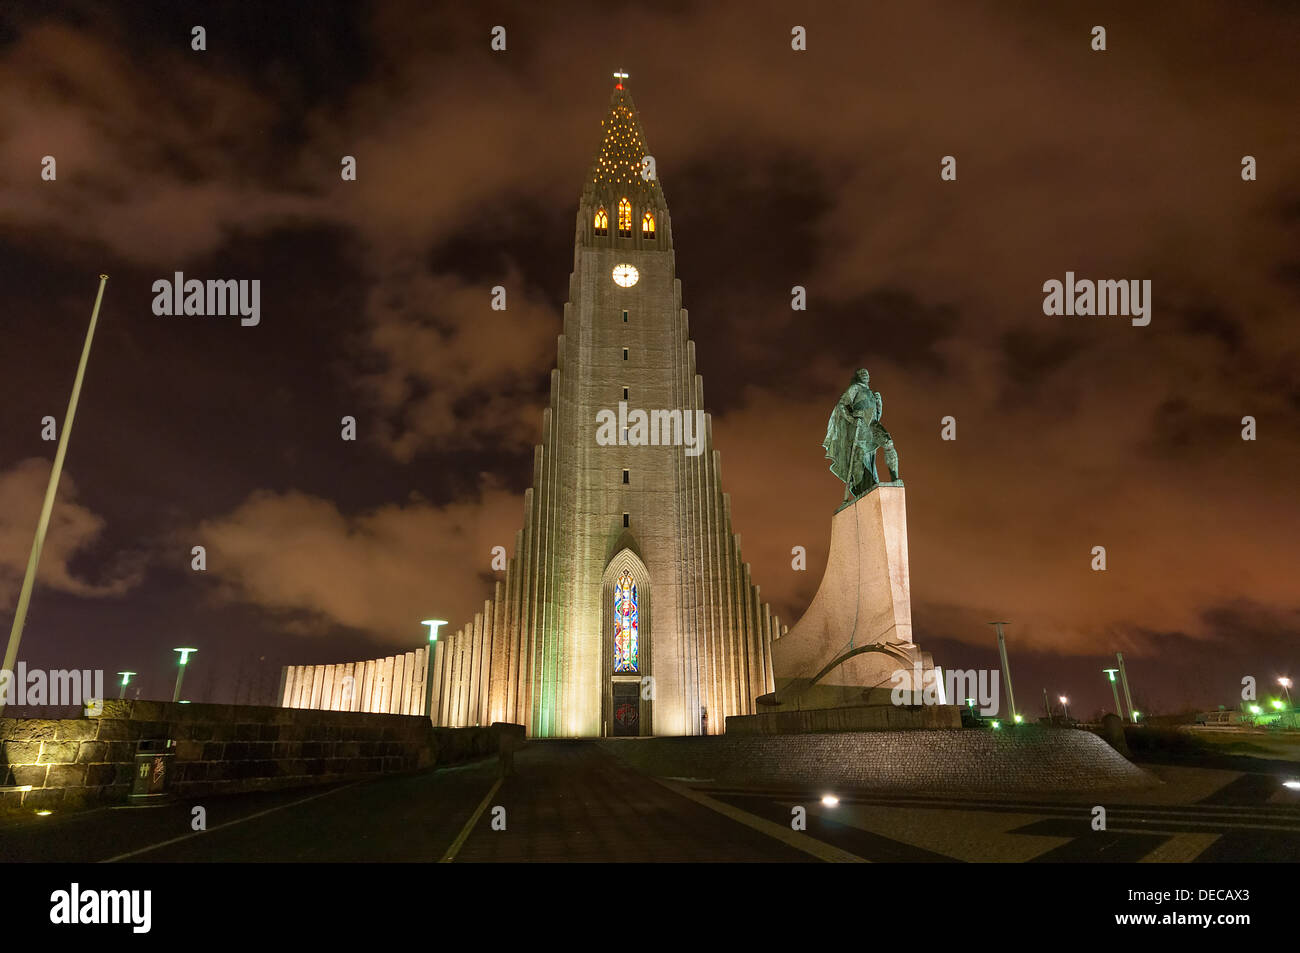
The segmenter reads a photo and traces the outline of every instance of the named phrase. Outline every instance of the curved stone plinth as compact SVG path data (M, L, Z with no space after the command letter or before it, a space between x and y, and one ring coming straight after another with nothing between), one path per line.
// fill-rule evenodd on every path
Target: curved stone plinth
M602 742L609 750L642 772L661 777L687 777L727 784L771 788L829 785L841 790L950 791L968 794L1021 791L1070 792L1159 786L1160 780L1128 761L1098 737L1084 730L1023 727L998 731L976 729L849 732L641 739L635 742Z
M913 675L919 670L926 682L934 660L912 642L905 493L902 485L880 485L833 516L829 559L816 595L803 617L772 645L775 692L759 699L759 711L786 708L827 708L889 703L894 673L900 670L909 673L902 686L916 691L923 687Z

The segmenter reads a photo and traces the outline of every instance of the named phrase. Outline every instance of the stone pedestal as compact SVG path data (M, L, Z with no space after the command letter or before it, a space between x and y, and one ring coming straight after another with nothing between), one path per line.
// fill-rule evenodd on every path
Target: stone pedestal
M775 692L759 699L759 712L789 709L822 709L891 703L891 691L899 684L916 693L933 678L933 659L913 644L909 583L905 491L901 485L880 485L833 516L829 559L821 584L806 614L772 645ZM894 676L900 670L907 674L901 684Z

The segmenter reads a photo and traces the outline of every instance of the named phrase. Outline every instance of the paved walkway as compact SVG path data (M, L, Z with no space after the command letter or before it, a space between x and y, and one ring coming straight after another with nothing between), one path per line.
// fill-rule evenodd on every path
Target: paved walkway
M803 789L761 791L692 779L658 779L639 773L597 742L535 740L516 755L515 772L502 780L496 759L458 767L305 790L246 795L144 809L103 809L0 825L0 861L258 862L436 861L473 862L770 862L859 861L883 862L1300 861L1300 795L1283 787L1279 776L1173 767L1156 768L1167 783L1160 789L1102 797L953 797ZM195 833L190 826L194 803L206 807L208 830ZM1107 807L1106 831L1092 830L1093 808ZM806 814L806 830L791 829L795 808ZM838 803L823 803L826 794L838 796Z
M699 804L628 767L593 743L581 741L532 742L516 756L515 773L506 779L492 801L505 809L506 830L492 830L489 815L479 822L456 856L456 862L585 861L609 862L814 861L814 857Z

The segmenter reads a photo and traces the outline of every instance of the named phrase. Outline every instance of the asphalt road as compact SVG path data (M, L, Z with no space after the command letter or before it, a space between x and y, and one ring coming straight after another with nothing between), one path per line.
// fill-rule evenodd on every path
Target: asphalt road
M911 796L805 790L759 791L717 787L706 779L654 779L638 773L595 743L578 741L532 742L516 755L514 774L502 779L496 761L304 790L244 795L149 808L115 808L7 822L0 829L0 861L251 862L620 862L942 862L1003 861L1015 862L1300 861L1300 796L1283 789L1277 776L1168 767L1159 769L1165 788L1109 798ZM205 808L207 830L196 832L190 827L196 805ZM1105 830L1093 829L1097 806L1106 808ZM795 830L791 822L801 812L805 829ZM838 804L822 803L826 792L838 795Z

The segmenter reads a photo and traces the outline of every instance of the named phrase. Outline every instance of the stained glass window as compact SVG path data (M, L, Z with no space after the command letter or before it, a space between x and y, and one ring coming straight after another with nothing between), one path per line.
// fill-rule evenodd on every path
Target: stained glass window
M600 207L595 214L594 219L594 231L596 235L601 236L608 234L608 215L604 207Z
M647 238L655 238L655 221L654 217L650 212L646 212L643 217L642 226L643 236Z
M632 212L631 205L628 199L622 198L619 203L618 220L619 237L631 237L632 233Z
M618 578L614 593L614 674L638 673L638 647L639 621L637 588L632 579L630 571L625 569Z

